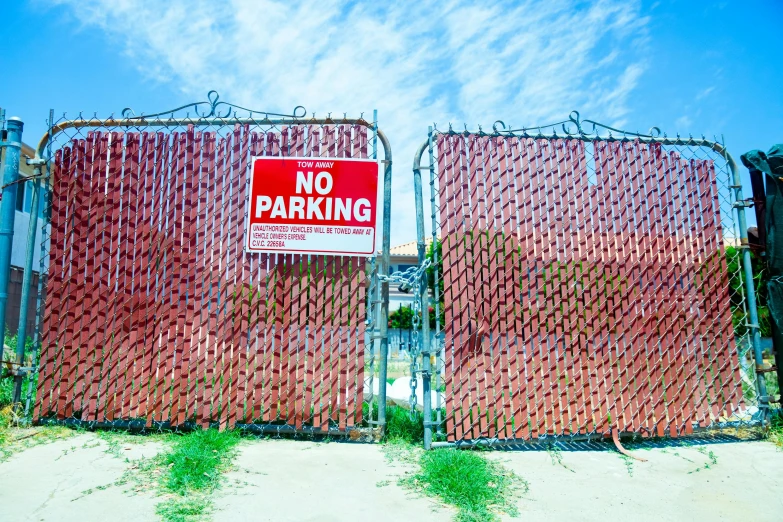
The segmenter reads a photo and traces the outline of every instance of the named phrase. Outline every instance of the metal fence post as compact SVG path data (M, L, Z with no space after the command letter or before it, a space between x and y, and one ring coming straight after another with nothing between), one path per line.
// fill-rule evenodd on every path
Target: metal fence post
M750 323L748 327L751 333L751 339L754 355L756 378L756 384L758 396L758 407L762 414L762 422L766 420L769 405L764 374L758 371L763 368L763 360L760 342L760 331L749 244L745 208L746 203L743 198L742 187L739 169L735 161L724 147L721 152L727 162L732 174L732 187L735 191L734 206L737 212L740 240L740 247L742 251L742 262L747 298Z
M44 151L40 150L36 153L35 160L36 164L35 175L45 188L41 194L43 206L40 249L38 280L36 296L35 323L33 334L32 372L37 373L39 369L38 362L38 356L40 348L40 336L44 310L42 305L45 283L46 256L44 250L47 243L47 226L50 220L51 207L49 199L50 193L50 163L41 157ZM48 128L46 150L46 158L51 158L52 130L54 119L54 110L50 109L47 124ZM28 415L33 394L33 378L28 380L24 416ZM44 168L47 174L43 175Z
M28 303L31 283L36 234L38 225L40 190L41 166L44 160L36 159L30 162L35 165L35 178L32 185L33 189L31 205L31 212L28 232L26 254L21 294L21 301L17 339L16 356L17 370L15 379L12 403L15 409L20 401L24 374L23 370L25 347L27 336Z
M10 273L10 268L17 195L19 184L19 166L22 141L23 122L17 116L7 119L7 135L3 145L5 149L2 162L2 199L0 203L0 361L3 360L6 326L6 311Z
M421 330L422 383L423 405L424 441L424 449L429 451L432 441L431 379L431 345L429 319L428 278L425 271L419 284L419 297L422 317ZM426 251L421 173L418 162L415 160L413 169L414 179L414 190L416 214L418 261L421 267L425 261Z
M389 299L389 280L384 280L381 285L380 342L379 390L378 397L378 423L385 431L386 413L386 387L388 356L388 331ZM383 234L380 272L388 277L390 262L390 227L392 167L392 151L387 138L378 128L376 115L374 125L376 135L380 139L386 155L383 160L384 168Z
M440 316L439 266L439 254L437 231L438 231L435 181L436 174L433 147L433 126L428 126L428 143L430 183L431 227L433 256L431 261L433 277L433 286L432 291L435 316L435 330L433 339L436 343L435 356L435 366L436 410L436 430L438 434L442 434L442 411L441 374L440 363L442 359L441 354L442 347L439 341L439 336L441 331Z

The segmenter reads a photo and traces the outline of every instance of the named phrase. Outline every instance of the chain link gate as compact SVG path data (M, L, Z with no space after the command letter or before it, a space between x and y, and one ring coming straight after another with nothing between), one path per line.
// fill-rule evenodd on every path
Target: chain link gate
M568 120L546 126L511 130L498 120L491 133L432 129L416 154L413 167L420 263L431 264L419 295L421 310L431 299L437 311L433 344L420 346L425 382L429 383L431 357L436 378L444 377L445 410L437 393L436 421L425 404L425 446L510 443L558 437L588 439L631 433L643 436L683 436L697 430L764 423L769 406L764 381L756 370L762 366L758 322L740 180L736 164L720 141L665 136L655 127L647 135L617 130L572 113ZM431 248L426 252L421 170L430 170ZM443 441L432 443L432 426ZM420 166L426 152L430 165Z
M41 228L41 256L35 346L41 346L37 393L27 392L27 409L34 405L35 422L130 428L235 427L255 432L346 435L365 440L376 438L385 421L385 387L373 395L373 379L385 381L388 284L379 281L378 274L388 272L391 148L376 123L362 118L306 118L302 106L289 115L255 111L224 102L211 90L206 101L155 114L137 116L128 108L118 117L52 121L37 150L37 176L48 186L47 216ZM249 159L254 156L377 158L378 140L384 149L384 214L381 258L244 253L243 247ZM375 339L380 339L380 357L376 357Z

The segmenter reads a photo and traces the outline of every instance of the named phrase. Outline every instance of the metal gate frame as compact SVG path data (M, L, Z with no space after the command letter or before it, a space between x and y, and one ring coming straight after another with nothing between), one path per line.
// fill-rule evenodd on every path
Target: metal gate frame
M331 113L325 118L307 117L304 107L298 105L290 115L253 110L219 100L219 94L213 90L207 94L208 101L196 102L153 114L136 116L130 108L123 109L121 118L111 116L105 120L94 118L61 119L55 123L53 111L49 114L48 129L37 145L35 158L27 162L35 166L32 200L32 209L37 208L42 183L50 187L53 155L52 144L59 134L69 129L90 129L111 128L130 129L178 127L188 126L217 128L238 125L273 126L292 125L353 125L367 128L372 134L372 159L377 159L377 142L379 138L384 151L383 163L383 213L381 254L368 258L368 278L366 323L367 343L365 350L370 349L369 376L365 375L365 384L370 390L364 402L369 403L367 423L382 434L386 420L386 388L382 385L378 386L377 407L377 419L373 420L373 389L375 350L375 340L379 340L378 380L385 384L387 375L389 282L378 275L388 273L389 262L392 165L392 151L387 137L378 126L377 111L374 111L372 123L365 120L362 113L359 118L332 118ZM19 360L15 380L14 403L18 405L21 401L21 387L25 375L35 376L39 370L38 359L41 346L41 331L44 308L45 277L39 277L37 297L35 328L33 335L33 366L25 368ZM327 435L350 435L330 428L326 433L314 428L299 429L286 425L237 424L236 428L258 433ZM22 298L24 304L30 291L38 216L34 211L31 216L23 281ZM144 422L117 420L106 422L68 419L60 423L98 427L144 429ZM40 257L40 276L47 274L48 239L47 234L51 210L51 199L46 203L46 215L41 226ZM20 346L24 346L27 335L25 328L27 310L23 305L18 336ZM25 417L30 412L34 378L30 378L25 405ZM363 440L378 440L378 433L371 434ZM167 428L168 422L158 423L158 429Z
M672 139L653 126L647 134L620 130L589 119L581 119L578 111L572 111L568 119L548 125L511 129L501 120L496 121L490 134L485 132L479 125L479 131L455 131L451 126L444 132L430 126L427 139L418 147L413 160L413 174L417 229L418 260L421 268L429 267L434 274L435 287L431 295L426 274L422 269L417 290L418 310L427 310L433 295L438 295L439 283L437 249L433 249L432 259L427 258L421 170L429 170L432 245L436 244L440 227L438 220L438 198L439 182L434 147L434 138L443 134L471 136L529 138L537 140L579 140L584 143L601 142L626 142L637 141L641 143L700 148L713 152L725 160L730 178L729 184L723 185L719 190L726 189L730 207L736 210L736 223L731 224L736 231L741 258L738 277L742 278L744 286L741 298L744 311L743 318L746 333L737 336L738 351L745 340L750 346L755 364L745 371L754 374L755 396L750 399L757 404L759 411L752 421L717 422L705 429L716 429L750 424L763 425L769 420L769 403L763 371L759 321L748 240L745 208L753 205L743 198L740 174L737 164L726 148L717 138L711 141L704 138L682 137L678 134ZM506 440L483 436L477 439L452 442L433 441L433 435L443 435L441 394L437 395L436 418L433 422L431 392L432 378L434 373L436 390L439 388L441 371L444 367L444 340L440 322L440 302L435 298L435 332L430 337L428 320L421 321L422 339L434 339L438 346L415 337L421 357L420 369L423 385L423 402L424 448L451 446L500 445L519 443L517 439ZM609 435L585 434L554 434L569 440L589 440ZM722 218L723 208L722 204L717 213L721 228L725 228ZM424 152L428 153L429 165L421 165ZM543 435L537 440L542 441L553 435Z

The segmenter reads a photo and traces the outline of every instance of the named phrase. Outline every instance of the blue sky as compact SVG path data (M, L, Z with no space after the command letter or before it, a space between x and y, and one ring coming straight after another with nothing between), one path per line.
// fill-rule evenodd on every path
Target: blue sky
M645 131L655 124L668 133L722 135L734 156L783 141L783 38L783 1L723 1L479 2L444 1L374 2L306 1L302 2L175 0L164 2L149 0L56 0L49 2L34 0L3 4L4 48L0 58L0 105L26 122L25 141L33 145L44 131L49 108L75 116L81 111L107 116L128 106L138 111L153 112L204 99L208 90L217 89L223 100L258 109L286 112L298 104L317 114L379 110L381 124L391 139L395 155L394 244L414 238L410 173L413 150L424 139L428 123L489 126L498 118L519 127L563 120L574 108L586 117L631 130Z

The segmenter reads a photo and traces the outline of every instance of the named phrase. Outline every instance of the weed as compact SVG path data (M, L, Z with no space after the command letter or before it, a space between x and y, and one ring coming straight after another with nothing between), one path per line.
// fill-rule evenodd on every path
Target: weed
M4 461L16 452L50 441L66 438L73 434L73 430L66 428L57 426L49 427L23 428L15 427L18 423L19 418L14 413L11 406L10 405L0 408L0 462Z
M487 459L483 453L453 449L440 449L422 453L419 460L420 470L413 474L400 480L401 485L440 499L458 509L456 520L460 522L499 520L498 514L503 512L514 517L518 514L514 501L517 491L521 489L527 492L528 486L526 482L494 461Z
M376 487L378 487L378 488L387 486L391 483L390 482L389 480L381 480L383 481L379 481L376 483Z
M188 522L201 520L212 511L212 504L197 496L189 498L183 497L172 496L156 506L156 513L162 517L164 521L171 522Z
M381 447L387 462L393 466L397 462L409 465L418 465L420 457L423 451L422 446L414 445L398 439L386 441Z
M166 434L152 437L169 444L169 449L154 457L131 461L121 453L124 445L139 441L140 436L119 432L100 431L95 434L106 443L106 453L131 464L120 479L104 486L83 491L81 497L99 490L114 486L129 485L132 493L154 490L163 495L163 501L156 506L156 512L166 522L194 522L204 520L212 511L212 502L209 495L219 488L223 473L230 467L236 446L240 439L237 432L206 430L183 435ZM150 436L144 436L145 441L149 441Z
M779 448L783 449L783 413L777 412L771 419L770 426L765 437Z
M625 465L627 471L630 477L633 477L633 459L625 455L619 454L620 457L623 461Z
M4 447L11 440L10 430L12 419L12 410L10 406L0 410L0 448Z
M130 449L129 444L148 443L155 441L166 442L171 442L175 436L170 434L156 433L139 434L123 431L98 430L93 434L106 444L105 453L129 463L131 461L124 455L123 450Z
M674 454L673 455L683 459L684 460L689 461L687 462L695 463L695 461L691 459L680 454L680 453L676 451L672 453Z
M690 474L709 469L713 466L717 465L717 457L712 450L707 451L704 446L700 446L695 448L697 451L708 458L708 462L692 471L688 472Z
M168 493L165 500L156 507L156 511L166 522L188 522L202 519L211 512L212 504L209 495L220 486L222 474L228 470L235 453L235 448L240 439L237 432L227 431L206 430L193 432L177 438L171 449L158 457L159 467L166 471L160 482L160 487L163 492Z
M561 450L557 446L556 444L549 444L546 446L546 450L550 457L553 466L559 465L575 474L575 471L569 467L563 462L563 458Z
M9 373L0 378L0 408L11 404L14 386L14 378ZM5 337L5 344L4 357L9 360L16 360L17 334ZM33 340L28 336L25 346L24 365L32 365L32 354ZM22 386L23 393L22 398L24 403L25 396L30 380L30 375L23 377ZM0 374L2 374L3 370L0 370Z
M217 487L220 474L227 470L235 453L234 449L239 440L238 434L231 431L204 430L191 433L178 439L171 451L162 455L164 464L169 468L169 473L164 482L164 488L173 493L182 494L192 491L213 490Z

